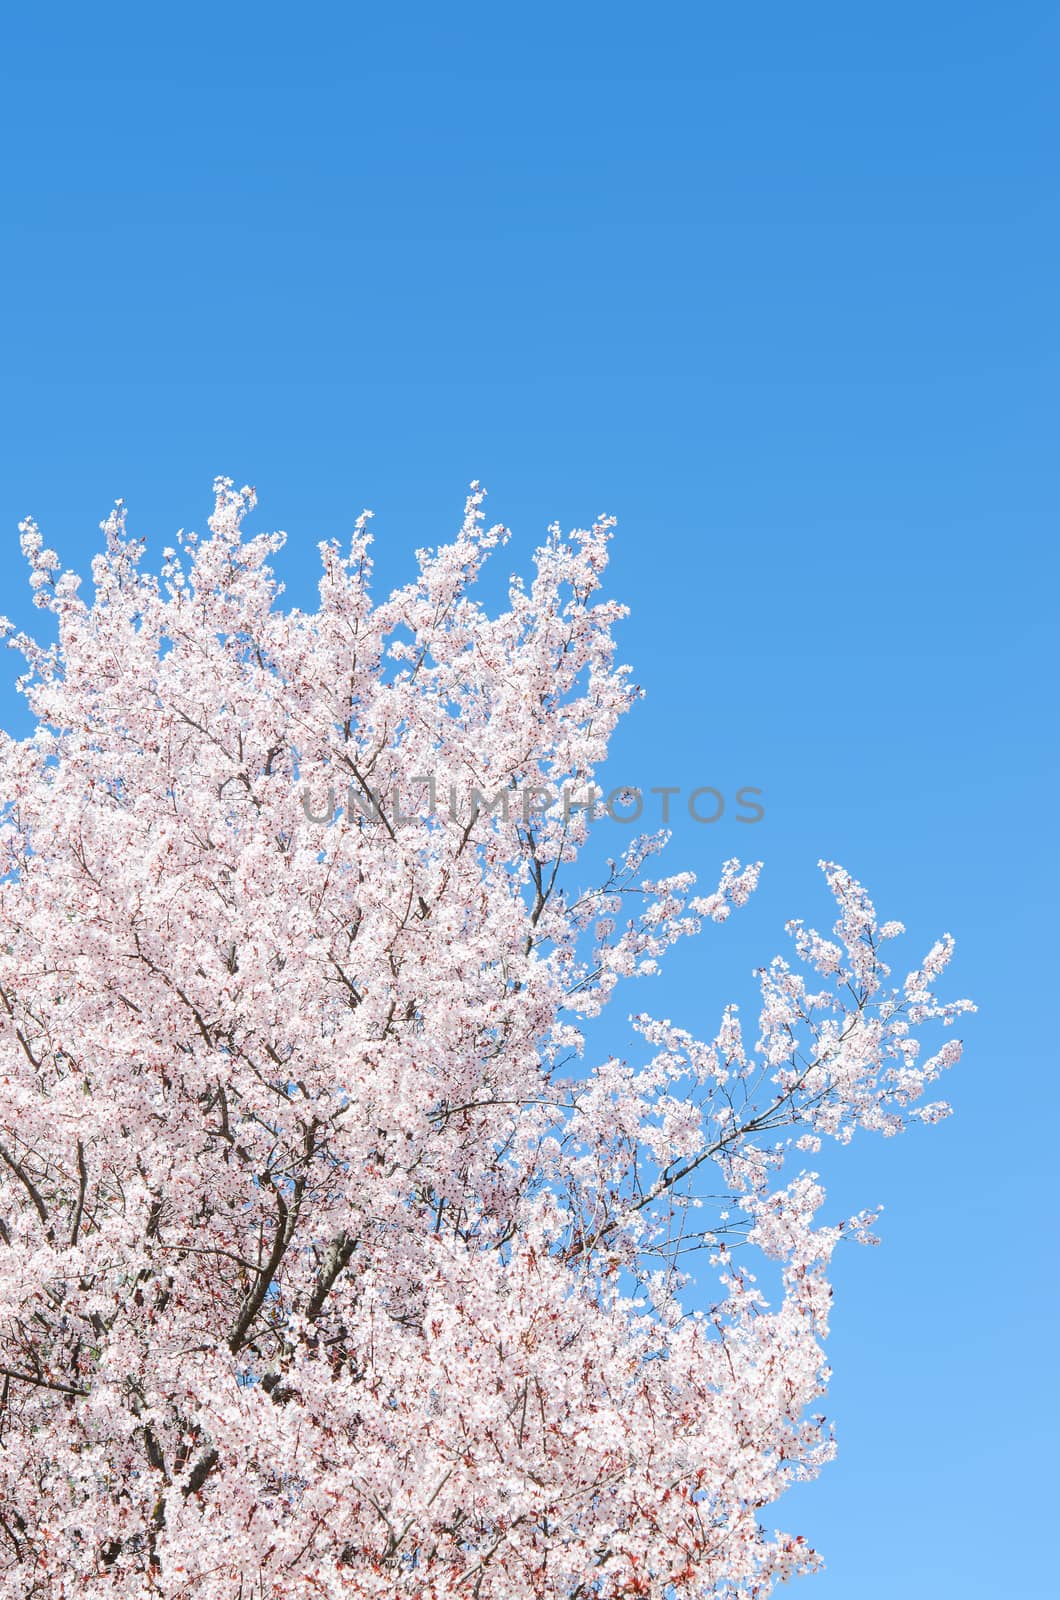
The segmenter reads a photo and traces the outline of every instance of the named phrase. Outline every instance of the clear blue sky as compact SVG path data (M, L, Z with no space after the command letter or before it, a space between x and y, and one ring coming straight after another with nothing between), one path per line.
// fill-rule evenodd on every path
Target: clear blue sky
M203 526L216 471L259 485L259 523L291 530L284 570L294 599L309 600L317 538L347 532L362 505L374 507L383 576L402 577L410 551L455 526L467 480L481 476L523 552L552 517L575 524L606 508L620 516L612 588L634 604L624 648L649 696L617 741L616 781L762 787L766 821L679 827L669 859L710 874L724 855L754 849L769 869L756 903L635 1001L705 1031L727 997L750 999L747 970L779 947L785 917L827 915L813 863L827 854L866 880L883 912L911 925L911 958L944 927L959 937L955 987L980 1001L947 1125L855 1152L834 1168L836 1205L886 1202L881 1251L849 1251L838 1265L831 1404L842 1452L823 1480L776 1513L827 1553L829 1573L804 1589L822 1600L981 1600L1055 1594L1055 1558L1043 1535L1055 1514L1055 1023L1055 588L1059 6L1035 3L778 4L752 5L18 6L4 18L0 488L5 612L29 621L14 524L31 511L70 564L86 567L110 502L119 494L159 548L179 525ZM0 677L2 720L20 729L11 662Z

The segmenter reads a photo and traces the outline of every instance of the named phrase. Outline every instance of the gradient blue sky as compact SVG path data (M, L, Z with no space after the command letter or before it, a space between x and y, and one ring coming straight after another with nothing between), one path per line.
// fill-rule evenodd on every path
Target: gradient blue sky
M611 509L620 519L611 586L634 606L623 640L648 697L616 740L615 781L762 787L768 814L758 827L679 825L668 859L710 875L728 853L763 854L768 871L756 903L633 1001L706 1031L726 998L751 998L748 970L780 947L785 917L828 915L814 862L833 856L870 884L882 912L910 924L910 961L945 927L959 938L954 988L979 1000L950 1123L831 1162L836 1206L885 1202L883 1249L842 1254L831 1353L841 1457L818 1484L777 1509L776 1520L825 1550L830 1570L803 1590L824 1600L981 1600L1055 1594L1055 1376L1054 1030L1057 776L1051 637L1056 593L1057 193L1060 6L902 3L785 5L19 6L4 15L0 516L6 613L40 622L25 599L14 524L31 511L68 563L85 568L116 495L158 549L180 525L203 526L215 472L259 485L258 523L291 531L283 569L293 599L310 600L317 538L348 532L359 508L373 506L382 578L404 577L411 550L454 529L469 478L488 483L491 511L516 529L514 565L553 516L570 525ZM0 675L0 715L21 730L12 659Z

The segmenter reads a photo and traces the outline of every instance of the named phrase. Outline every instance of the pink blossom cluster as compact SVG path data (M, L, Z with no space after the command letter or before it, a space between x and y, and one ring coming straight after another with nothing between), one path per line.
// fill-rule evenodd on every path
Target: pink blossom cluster
M496 617L474 600L474 579L507 532L486 525L475 484L456 540L420 554L416 579L374 601L367 513L347 550L325 542L317 610L283 610L270 564L283 538L243 532L255 495L220 479L208 537L182 533L152 578L119 507L107 522L90 604L31 522L21 532L36 599L56 625L48 646L6 629L28 664L22 685L37 725L29 739L0 738L0 1597L191 1600L545 1600L754 1596L818 1562L805 1540L772 1529L767 1512L789 1484L813 1476L834 1448L822 1416L831 1252L844 1234L866 1237L871 1217L823 1226L821 1181L801 1163L821 1142L943 1115L923 1098L961 1048L929 1039L969 1007L934 996L953 944L943 939L902 983L892 984L883 951L900 931L839 866L823 865L839 914L830 938L792 923L793 959L763 967L758 1020L748 1031L732 1006L708 1038L637 1012L631 1059L591 1060L591 1023L622 981L654 972L671 944L745 904L760 869L729 860L714 891L699 897L690 874L647 875L665 835L640 837L595 885L576 878L585 814L435 816L429 828L401 831L353 817L307 828L298 791L383 786L398 748L403 768L476 789L592 782L618 720L638 695L612 637L624 608L599 596L612 522L548 538ZM756 1250L780 1275L772 1306L751 1271ZM681 1300L698 1261L700 1312Z

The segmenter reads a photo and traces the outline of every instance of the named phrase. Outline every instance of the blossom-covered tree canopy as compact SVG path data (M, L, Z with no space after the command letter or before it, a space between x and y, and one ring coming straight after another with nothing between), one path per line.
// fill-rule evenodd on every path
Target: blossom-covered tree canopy
M949 937L896 984L883 957L901 924L878 921L866 892L839 866L822 863L838 916L829 937L792 922L790 955L760 969L761 1014L747 1031L733 1006L699 1036L638 1011L630 1059L594 1058L590 1023L622 982L653 970L668 946L746 901L759 869L727 861L716 890L697 898L691 875L649 876L662 836L643 837L594 885L577 877L589 811L444 804L400 826L428 777L437 796L591 783L635 691L611 637L624 608L599 596L612 523L550 535L495 617L473 598L479 569L506 532L486 525L476 485L455 542L418 553L418 576L383 600L372 599L367 513L345 551L324 542L317 610L283 609L270 566L283 537L242 531L254 494L219 479L209 536L182 534L152 578L120 508L109 518L89 604L32 522L21 528L37 603L54 614L53 643L14 634L36 732L0 741L0 1088L0 1594L12 1598L512 1600L759 1595L818 1559L803 1540L774 1531L767 1511L789 1483L814 1475L834 1447L821 1417L830 1253L844 1232L864 1237L870 1218L820 1225L821 1185L806 1165L822 1142L938 1118L947 1108L924 1097L961 1048L944 1030L968 1004L935 999ZM752 1271L757 1251L780 1286L768 1305ZM681 1303L687 1269L702 1267L693 1311Z

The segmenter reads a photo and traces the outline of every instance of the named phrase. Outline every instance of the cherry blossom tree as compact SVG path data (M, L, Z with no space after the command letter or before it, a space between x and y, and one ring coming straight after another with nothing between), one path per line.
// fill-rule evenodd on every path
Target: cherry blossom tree
M209 536L182 534L152 578L118 508L107 522L90 604L30 521L21 530L37 604L53 615L51 644L5 629L22 656L34 735L3 739L0 892L0 1595L292 1600L321 1596L504 1600L761 1595L818 1560L803 1539L772 1531L766 1513L788 1485L815 1475L834 1449L822 1417L831 1253L842 1236L868 1237L869 1216L823 1225L821 1182L805 1163L822 1144L945 1114L924 1096L961 1048L945 1030L968 1005L936 999L948 936L897 984L883 956L901 924L878 921L866 892L839 866L821 863L838 918L830 938L792 922L792 953L760 970L761 1012L748 1037L733 1006L699 1036L637 1011L629 1059L594 1059L592 1019L674 943L746 902L760 868L727 861L714 892L697 897L691 874L648 875L664 835L642 837L593 885L575 875L593 819L588 804L502 806L498 794L591 787L616 723L638 695L612 641L623 607L599 597L612 522L548 538L496 617L474 598L475 578L506 530L486 525L476 484L454 542L419 553L415 581L373 601L367 512L347 550L324 542L317 610L282 609L270 564L284 541L242 529L254 493L218 479ZM758 1255L778 1286L769 1303L752 1270Z

